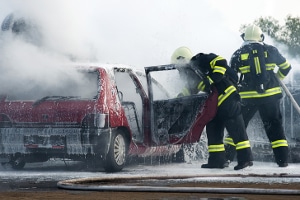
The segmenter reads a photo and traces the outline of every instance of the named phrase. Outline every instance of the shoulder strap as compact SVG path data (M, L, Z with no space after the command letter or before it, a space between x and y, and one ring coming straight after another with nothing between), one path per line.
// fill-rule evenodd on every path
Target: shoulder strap
M249 50L249 58L250 70L251 76L253 81L257 87L257 91L261 93L262 92L264 92L264 86L266 83L268 79L267 76L265 58L265 54L264 52L265 50L263 45L254 43L255 44L251 44Z

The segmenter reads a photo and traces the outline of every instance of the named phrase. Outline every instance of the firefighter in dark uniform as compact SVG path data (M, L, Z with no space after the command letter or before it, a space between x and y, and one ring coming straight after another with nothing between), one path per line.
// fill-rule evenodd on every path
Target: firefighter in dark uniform
M202 76L202 81L197 86L198 90L209 92L214 87L218 92L218 109L215 117L206 125L206 129L208 141L208 150L209 154L208 163L201 166L203 168L223 168L228 166L225 156L225 149L223 141L224 137L224 129L226 128L228 132L233 139L237 155L238 164L234 168L236 171L253 165L252 153L241 112L241 108L240 97L235 86L230 78L230 69L227 64L227 61L222 57L212 53L208 54L200 53L194 56L193 56L190 62L190 66ZM237 80L237 75L233 72L236 76L232 78Z
M258 111L264 126L265 131L271 144L275 158L275 160L279 167L284 167L288 166L288 143L285 136L282 124L282 117L280 109L280 101L282 97L282 93L278 79L283 79L288 74L291 69L291 66L285 58L281 55L276 47L263 43L264 36L260 28L255 25L250 25L245 29L245 33L241 35L244 41L243 45L233 53L230 63L230 67L240 75L239 86L240 84L239 93L243 101L242 112L246 127L254 115ZM233 160L234 151L232 150L236 144L229 138L225 138L226 149L228 149L227 159ZM275 73L274 70L277 65L279 70Z

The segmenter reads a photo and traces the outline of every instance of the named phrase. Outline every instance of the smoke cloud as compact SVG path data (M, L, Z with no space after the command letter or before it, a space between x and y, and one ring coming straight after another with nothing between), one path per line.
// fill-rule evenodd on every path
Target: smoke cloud
M173 1L155 1L147 0L143 1L131 0L125 2L121 0L103 1L91 0L87 1L79 0L64 0L40 1L28 0L24 1L18 0L0 1L1 9L0 20L10 13L14 12L21 16L32 19L32 22L36 23L43 36L43 49L49 53L68 56L84 61L95 61L103 63L118 63L127 64L139 67L169 63L173 50L180 46L184 45L190 47L195 54L199 52L214 52L229 57L233 50L239 45L240 41L238 34L231 31L225 27L224 21L218 11L213 9L206 1L199 2L194 0L190 1L181 0Z
M104 0L91 0L87 1L81 0L53 0L49 1L23 0L0 0L0 23L10 14L14 13L15 18L22 18L30 25L32 32L27 35L14 34L10 31L0 31L0 66L1 74L0 84L10 85L11 75L14 75L13 82L18 82L19 86L27 84L26 80L39 78L51 82L56 82L52 69L63 63L75 62L80 63L112 63L126 64L141 69L146 66L166 64L170 63L170 57L174 50L182 45L190 48L194 54L201 52L208 53L213 52L222 56L229 60L232 54L242 43L238 29L233 30L226 20L224 9L216 8L214 3L207 0L202 1L194 0L167 0L163 1L155 0Z

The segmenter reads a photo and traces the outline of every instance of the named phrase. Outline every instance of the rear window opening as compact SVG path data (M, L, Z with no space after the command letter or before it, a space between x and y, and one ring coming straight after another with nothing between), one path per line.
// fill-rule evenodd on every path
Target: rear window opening
M35 101L46 97L70 97L67 99L95 99L98 97L99 73L96 71L76 70L72 70L60 70L56 73L46 74L45 72L44 77L28 77L28 78L17 75L9 80L3 81L4 78L0 78L1 83L5 82L5 86L0 88L0 94L6 96L6 100L12 101L17 100L26 100Z

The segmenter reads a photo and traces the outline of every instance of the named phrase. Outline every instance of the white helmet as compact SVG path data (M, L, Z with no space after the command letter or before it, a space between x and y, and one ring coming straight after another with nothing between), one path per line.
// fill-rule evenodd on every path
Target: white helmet
M262 31L259 26L253 25L248 26L245 30L245 33L244 33L240 36L244 39L242 40L249 41L255 41L262 42L264 40L264 36Z
M193 56L193 55L190 49L186 47L182 46L182 47L177 48L174 52L171 57L171 63L174 64L184 64L188 63Z

